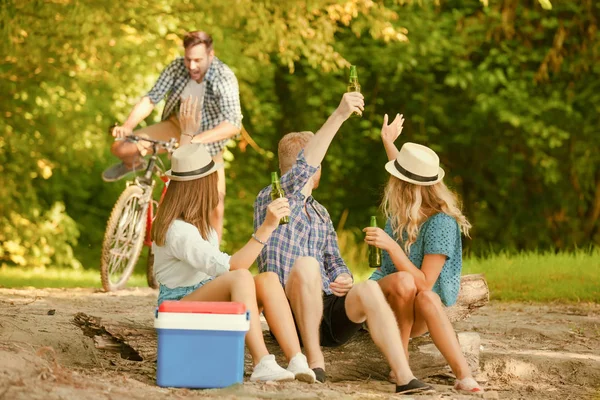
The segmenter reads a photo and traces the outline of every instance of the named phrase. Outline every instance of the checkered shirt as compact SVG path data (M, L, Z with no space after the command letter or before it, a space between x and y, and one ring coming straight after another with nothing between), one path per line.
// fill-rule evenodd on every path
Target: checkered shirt
M240 129L242 119L238 83L233 71L215 56L205 76L206 88L202 109L202 118L200 130L196 134L212 129L222 122L227 121ZM157 104L166 97L166 102L162 116L162 120L168 119L173 112L178 112L181 95L190 78L189 72L185 66L183 57L178 57L163 70L154 86L147 95L153 104ZM221 152L229 139L204 144L212 157Z
M284 225L280 225L273 233L258 257L258 266L260 272L272 271L278 274L281 283L284 287L294 262L297 258L303 256L309 256L317 259L321 267L323 290L327 295L332 293L329 286L340 274L345 273L351 274L340 254L336 233L329 214L326 209L311 196L306 199L301 192L308 181L315 173L318 168L308 165L304 156L304 151L301 151L293 168L281 177L281 186L289 201L291 209L290 222ZM254 231L263 223L266 216L267 207L271 201L271 186L267 186L259 193L254 204ZM302 212L305 207L307 212Z

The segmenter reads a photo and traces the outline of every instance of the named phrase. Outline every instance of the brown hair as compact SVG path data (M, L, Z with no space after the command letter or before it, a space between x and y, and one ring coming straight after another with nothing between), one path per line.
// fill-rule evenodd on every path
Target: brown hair
M165 246L167 232L172 222L176 219L180 219L195 226L206 241L211 228L209 218L211 211L217 207L219 201L217 185L218 178L217 173L212 173L205 177L189 181L170 181L167 191L160 205L154 222L152 228L152 239L158 246Z
M194 32L189 32L184 36L183 40L184 50L194 46L202 44L206 45L206 52L212 50L213 44L213 40L211 36L207 33L203 31L192 31Z
M286 134L279 142L278 148L279 168L280 166L281 176L291 169L295 162L299 153L308 143L315 134L309 131L303 131L301 132L294 132Z

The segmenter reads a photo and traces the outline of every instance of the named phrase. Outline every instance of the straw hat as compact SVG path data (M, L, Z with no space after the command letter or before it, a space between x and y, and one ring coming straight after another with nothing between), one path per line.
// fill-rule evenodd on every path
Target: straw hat
M208 152L202 144L194 144L192 143L178 148L173 152L171 160L171 169L164 174L170 179L176 181L188 181L198 179L209 175L217 170L221 164L215 164Z
M396 159L388 162L385 166L386 170L392 175L402 180L416 185L429 186L441 182L445 174L444 170L439 167L439 158L433 150L425 146L414 143L407 142L401 148Z

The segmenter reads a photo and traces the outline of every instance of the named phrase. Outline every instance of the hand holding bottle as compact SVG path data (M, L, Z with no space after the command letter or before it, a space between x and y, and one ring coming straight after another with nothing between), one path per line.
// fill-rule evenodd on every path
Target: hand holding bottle
M357 92L349 92L344 94L336 112L345 119L349 118L352 113L356 112L362 115L362 113L364 110L364 97L361 93Z
M271 230L271 232L276 229L279 225L282 218L289 217L290 213L290 207L288 199L284 197L277 199L273 201L268 205L267 210L266 217L263 226Z
M389 252L394 251L396 247L400 247L398 243L383 230L378 227L367 227L362 230L366 233L365 241L368 245L377 247L378 248Z
M372 268L379 268L381 265L382 253L381 249L373 245L369 245L368 250L368 256L369 266ZM371 216L370 225L371 228L375 228L379 229L377 224L377 220L376 216Z
M281 187L280 179L277 172L271 172L271 199L274 201L281 198L285 198L285 194ZM279 224L281 225L289 223L289 216L285 216L280 219Z

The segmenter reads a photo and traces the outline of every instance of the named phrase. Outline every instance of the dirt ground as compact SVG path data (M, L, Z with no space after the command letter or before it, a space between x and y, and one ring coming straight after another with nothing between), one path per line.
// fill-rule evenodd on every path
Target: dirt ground
M150 289L134 289L113 293L104 293L88 289L70 289L24 290L0 289L0 399L165 399L169 398L357 399L413 398L418 399L469 399L451 390L451 375L429 368L431 360L422 355L431 351L426 339L411 344L411 364L416 375L436 386L436 394L401 397L393 394L394 385L385 380L388 369L365 332L344 348L325 351L328 372L331 379L325 384L310 385L297 382L278 384L246 384L219 390L161 389L155 385L156 359L152 326L156 292ZM600 304L560 305L505 304L492 302L464 321L455 324L457 332L475 332L480 345L477 379L484 384L488 392L484 398L516 399L600 399ZM141 351L137 361L124 358L123 353L96 349L94 338L86 336L74 318L78 312L118 326L140 327L146 330L146 350Z

